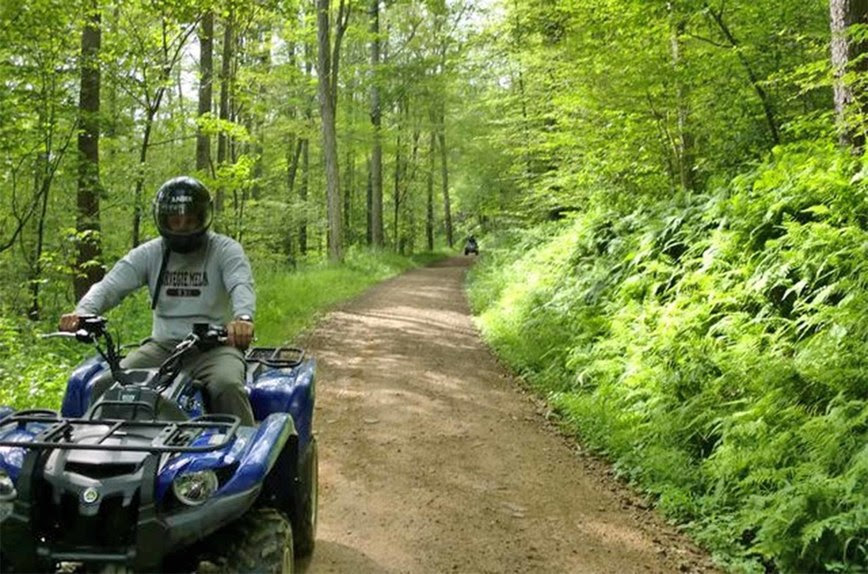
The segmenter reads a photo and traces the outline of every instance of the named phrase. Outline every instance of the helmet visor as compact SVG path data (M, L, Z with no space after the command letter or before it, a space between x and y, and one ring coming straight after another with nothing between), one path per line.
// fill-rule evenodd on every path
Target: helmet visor
M181 193L168 194L157 201L155 213L156 222L162 234L177 236L187 236L200 234L210 227L211 219L211 205L208 197L182 190Z

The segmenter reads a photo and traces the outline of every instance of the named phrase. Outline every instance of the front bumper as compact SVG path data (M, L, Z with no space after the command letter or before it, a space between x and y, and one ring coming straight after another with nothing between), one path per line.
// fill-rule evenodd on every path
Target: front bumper
M122 563L139 571L147 572L158 571L163 560L168 554L196 542L243 515L255 502L260 491L260 486L240 493L213 499L198 507L186 507L172 514L164 515L157 512L153 504L142 504L139 509L134 545L124 548L106 548L82 546L72 548L50 540L45 540L33 530L35 508L30 504L19 500L15 502L11 515L0 523L0 549L17 571L44 571L45 567L59 562Z

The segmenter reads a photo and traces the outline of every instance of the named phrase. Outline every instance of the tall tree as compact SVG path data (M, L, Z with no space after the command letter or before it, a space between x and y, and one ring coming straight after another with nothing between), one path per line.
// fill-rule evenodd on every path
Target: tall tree
M441 180L443 199L444 217L444 221L447 243L450 248L454 246L454 237L452 221L451 202L449 188L448 151L446 141L445 109L441 109L439 117L439 127L438 136L441 161Z
M234 34L234 14L231 8L224 22L224 28L221 65L220 85L219 118L221 122L221 127L218 136L217 165L222 166L230 161L229 136L226 128L230 118L230 90L233 78ZM219 217L224 208L225 194L222 185L217 185L215 201L215 211Z
M306 255L308 250L308 201L310 181L310 138L306 129L305 136L300 142L302 176L299 191L299 199L302 206L302 212L299 224L299 250L302 255ZM312 47L310 43L306 41L304 50L305 60L305 78L309 83L313 70L313 62ZM305 110L304 115L306 124L306 128L310 128L313 122L313 97L306 97Z
M371 0L370 11L371 57L372 78L370 90L370 114L373 131L373 137L370 167L371 171L370 184L370 215L369 219L370 229L369 233L373 246L382 247L384 242L383 225L383 178L382 155L382 116L379 81L380 55L381 48L380 29L380 0Z
M203 15L199 32L200 57L199 68L198 113L200 121L197 134L196 157L196 169L201 172L213 172L211 164L211 142L210 135L206 133L201 124L202 119L211 113L213 84L213 48L214 16L213 11L209 9Z
M428 158L426 189L426 235L427 247L429 251L433 251L434 247L434 176L436 157L436 135L432 125L429 135Z
M98 0L89 0L81 40L81 76L79 102L78 167L77 208L76 227L78 235L74 285L76 299L81 298L93 283L101 279L103 272L99 259L101 255L100 224L99 133L100 90L101 84L99 57L101 45L101 14Z
M865 55L868 50L868 42L855 40L849 32L854 24L868 24L868 0L830 0L831 50L831 60L835 78L834 89L834 101L839 131L839 140L842 145L852 147L858 154L863 150L865 143L865 128L860 124L868 111L868 104L863 99L858 105L852 84L846 80L846 74L851 71L866 72L868 68Z
M690 125L689 94L684 69L682 51L682 38L685 34L686 20L678 13L674 2L670 2L668 6L670 14L670 48L675 86L675 100L677 120L677 138L674 146L680 184L683 190L692 191L694 187L694 140Z
M317 0L317 35L318 49L317 64L318 86L326 179L327 199L328 243L329 260L336 262L342 260L343 254L341 224L341 211L339 165L337 146L335 101L333 93L337 86L332 85L331 60L330 0Z

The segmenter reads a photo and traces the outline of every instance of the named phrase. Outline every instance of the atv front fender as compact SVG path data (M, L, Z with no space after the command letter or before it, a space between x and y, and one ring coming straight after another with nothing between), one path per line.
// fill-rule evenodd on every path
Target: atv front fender
M297 441L297 435L292 417L285 413L275 413L268 416L259 426L256 433L250 440L250 445L239 462L239 466L231 479L217 492L216 496L229 495L242 492L262 484L289 440Z
M94 381L100 374L108 368L107 363L99 357L91 357L79 365L68 379L67 385L61 407L61 414L66 417L82 417L87 410L90 399L90 391Z

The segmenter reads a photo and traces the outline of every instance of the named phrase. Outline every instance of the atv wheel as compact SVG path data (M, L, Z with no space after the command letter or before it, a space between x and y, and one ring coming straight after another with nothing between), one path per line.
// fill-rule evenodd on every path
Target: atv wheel
M295 553L297 557L306 557L314 551L317 520L318 494L318 454L316 437L312 437L308 453L301 465L300 472L301 482L299 486L299 495L295 498L298 502L293 522L295 538Z
M197 568L197 572L212 574L216 572L270 574L294 574L293 534L291 526L282 513L270 508L254 508L227 529L217 534L211 542L214 546L212 555Z

